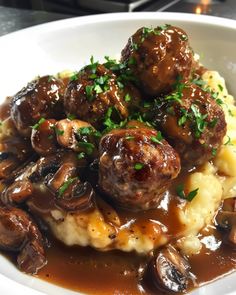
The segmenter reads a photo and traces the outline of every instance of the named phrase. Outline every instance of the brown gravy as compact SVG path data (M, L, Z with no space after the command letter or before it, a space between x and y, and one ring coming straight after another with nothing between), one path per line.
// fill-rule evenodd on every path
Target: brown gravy
M47 251L48 264L37 274L39 278L47 281L73 290L95 295L127 294L132 295L144 294L148 295L157 294L155 295L166 294L162 292L152 292L139 281L139 276L138 271L140 267L145 265L146 261L145 257L138 256L134 253L123 253L119 251L100 252L88 247L67 247L50 236L51 246ZM222 244L217 250L213 251L203 247L202 252L189 258L192 269L192 273L196 274L196 284L201 285L207 283L236 270L236 251L232 251L232 247ZM220 234L216 234L220 240ZM215 241L216 245L219 241Z

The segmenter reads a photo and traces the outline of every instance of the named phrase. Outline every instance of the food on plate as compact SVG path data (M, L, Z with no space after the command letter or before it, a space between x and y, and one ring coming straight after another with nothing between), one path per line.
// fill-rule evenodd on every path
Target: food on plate
M104 62L98 62L92 57L87 65L75 72L62 72L55 76L48 75L36 78L20 91L5 101L6 112L1 116L0 138L0 249L16 254L14 259L20 270L89 294L142 294L185 293L202 284L235 270L236 226L235 186L236 182L236 109L233 98L228 92L223 78L216 72L203 67L191 47L187 33L180 28L168 24L153 28L141 27L129 39L123 50L119 61L106 56ZM211 267L215 260L219 268ZM203 262L208 272L202 269Z

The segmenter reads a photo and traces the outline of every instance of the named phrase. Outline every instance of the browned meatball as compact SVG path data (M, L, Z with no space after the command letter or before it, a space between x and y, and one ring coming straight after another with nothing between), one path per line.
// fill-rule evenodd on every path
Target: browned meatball
M99 153L100 151L99 172L99 184L102 190L117 203L123 207L134 210L154 208L162 196L170 185L172 179L176 178L180 170L180 162L178 154L175 151L165 140L161 138L160 133L153 129L146 127L141 128L134 128L114 130L107 134L101 139Z
M107 112L109 107L115 107L118 113L118 120L128 117L129 113L129 107L137 105L137 104L140 99L139 91L131 84L125 85L118 81L116 75L110 70L103 65L95 63L87 66L78 73L77 79L70 82L66 90L64 101L65 111L69 114L76 115L79 119L84 120L90 123L95 127L98 128L102 127L102 122Z
M59 118L63 112L63 103L64 85L61 80L55 78L51 76L45 76L37 79L31 82L14 96L13 95L11 106L11 117L18 131L24 136L29 137L31 133L31 127L35 124L42 118Z
M199 87L193 84L180 84L177 90L164 98L157 101L157 108L155 111L155 120L167 137L170 142L179 153L181 157L181 162L188 166L195 165L199 165L212 158L213 158L222 142L224 136L226 132L226 124L223 110L212 97L210 93L203 90Z
M122 52L122 56L121 61L127 64L133 73L134 76L139 80L141 89L148 95L153 96L163 93L168 93L172 88L178 76L185 80L190 77L193 60L193 52L189 45L187 34L182 29L168 25L152 29L144 27L139 29L134 35L129 38L128 43Z

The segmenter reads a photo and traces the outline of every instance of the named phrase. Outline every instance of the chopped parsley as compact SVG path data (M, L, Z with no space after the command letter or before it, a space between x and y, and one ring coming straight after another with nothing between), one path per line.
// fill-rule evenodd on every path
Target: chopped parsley
M144 164L142 163L137 163L134 165L134 169L137 170L141 170L144 166Z
M35 125L31 126L32 129L37 130L40 126L40 125L46 121L46 119L44 118L40 118L40 119Z
M187 41L188 40L188 36L184 34L183 33L180 37L181 40L183 41Z
M54 78L53 74L52 76L51 74L48 78L48 82L51 82Z
M124 100L125 98L125 102L130 102L131 101L131 97L130 94L126 93L128 94L126 94Z
M160 131L158 131L156 136L151 136L150 138L152 142L153 140L153 142L158 144L162 144L163 137Z
M153 28L143 27L142 29L141 42L143 42L148 36L148 35L152 33L152 34L157 35L161 35L161 32L164 30L168 29L171 26L167 24L164 25L156 27L158 28Z
M226 145L233 145L231 141L231 139L228 135L227 137L227 141L223 144Z
M93 94L93 90L94 86L92 85L86 85L85 90L88 101L91 102L94 100Z
M184 184L179 184L176 188L176 192L179 197L188 201L191 202L197 194L199 189L200 188L198 188L194 190L193 190L186 195L184 191Z
M68 114L67 117L70 121L71 119L71 121L76 119L76 115L70 114Z
M136 137L128 135L124 137L126 138L124 139L128 140L132 140Z
M76 81L78 78L78 72L74 72L72 75L71 77L70 75L70 81Z
M216 125L218 121L218 118L214 118L211 122L208 123L208 126L212 128L214 128Z
M212 148L212 153L211 151L212 155L212 156L216 156L217 152L217 149L216 148Z
M77 180L77 177L73 178L68 178L68 180L64 182L62 186L59 188L58 192L58 196L61 197L62 197L62 196L72 183L76 180Z
M221 92L223 91L223 86L220 84L218 84L218 87Z
M83 159L84 159L86 155L85 152L81 152L77 155L77 159L80 159L78 160Z
M61 136L64 134L64 130L61 130L57 128L55 128L55 131L56 135Z
M93 152L95 148L95 145L91 143L87 142L84 142L80 141L79 143L78 141L78 146L84 149L85 149L85 151L87 155L91 155Z
M207 124L208 123L204 120L207 118L207 114L201 114L201 113L198 106L194 104L192 104L190 108L193 114L195 123L194 127L195 131L195 137L198 138L200 137L204 130Z
M182 116L178 119L178 125L180 126L184 125L188 118L188 111L185 109L181 108L180 111Z

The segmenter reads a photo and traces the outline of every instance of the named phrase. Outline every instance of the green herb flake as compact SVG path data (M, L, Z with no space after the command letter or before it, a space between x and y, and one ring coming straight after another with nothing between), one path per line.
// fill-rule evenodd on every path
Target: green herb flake
M90 126L85 126L87 127L83 127L79 128L77 132L81 135L91 135L89 134L93 133L94 129Z
M57 128L55 128L55 131L56 135L61 136L64 134L64 130L61 130Z
M70 76L70 81L76 81L78 78L78 72L76 72L71 75L73 76Z
M41 119L38 121L39 122L34 125L30 127L33 129L36 130L40 127L40 125L46 121L46 119L44 118L39 118Z
M188 36L184 34L183 33L180 37L182 41L187 41L188 40Z
M227 141L223 144L226 145L233 145L231 141L231 139L228 135L227 137Z
M54 78L53 74L52 76L51 74L48 78L48 82L51 82Z
M234 115L231 109L228 109L228 114L232 117L234 117Z
M86 142L78 142L78 146L84 149L85 149L86 154L91 155L93 152L95 148L94 144Z
M94 87L94 92L95 90L96 94L99 94L103 92L103 90L100 85L96 84Z
M53 135L50 135L49 134L48 139L52 140L53 139Z
M77 156L77 159L80 160L85 158L86 154L84 152L80 152Z
M179 184L176 188L176 192L179 197L188 201L191 202L197 194L199 189L199 188L196 189L191 191L191 193L190 191L186 197L186 195L184 191L184 184Z
M88 101L90 101L90 102L94 99L93 95L93 91L94 87L93 85L86 85L85 90Z
M137 163L134 165L134 169L137 170L141 170L144 166L144 164L142 163Z
M128 140L132 140L136 137L128 135L124 137L126 138L124 139Z
M58 196L61 197L62 197L62 196L69 187L77 178L77 177L73 178L68 178L68 180L64 182L62 186L59 188L58 192Z
M220 84L218 84L218 87L221 92L223 91L223 86Z
M217 153L217 149L216 148L212 148L212 153L211 151L212 156L214 156L215 157Z
M125 98L125 102L130 102L131 101L131 97L130 94L126 93L128 94L126 94L124 100Z
M138 48L138 44L133 42L131 45L131 46L133 50L137 50Z
M162 144L163 137L160 131L158 131L156 136L151 136L150 138L152 142L153 140L153 142L158 144Z
M71 121L76 119L76 115L70 114L68 114L67 117L70 121L71 119Z
M208 125L210 128L214 128L216 125L218 121L218 118L214 118L211 122L208 123Z

